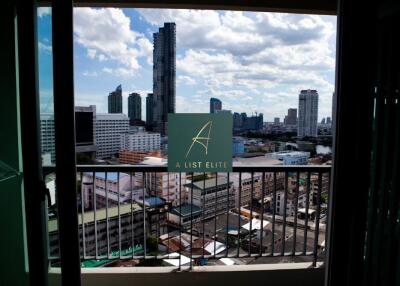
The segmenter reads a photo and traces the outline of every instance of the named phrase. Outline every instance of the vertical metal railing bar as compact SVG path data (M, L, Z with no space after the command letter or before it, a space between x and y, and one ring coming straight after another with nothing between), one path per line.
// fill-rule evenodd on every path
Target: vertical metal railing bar
M307 172L307 177L306 196L306 205L305 209L306 216L305 214L304 231L304 242L303 255L306 255L307 249L307 244L308 226L309 207L310 197L310 190L311 182L310 184L311 178L311 173L309 172Z
M320 171L318 174L318 184L317 203L317 213L315 225L314 234L314 238L313 257L313 266L315 267L317 262L318 250L319 227L320 220L321 204L322 181L322 174Z
M132 258L133 260L135 250L134 235L134 227L133 210L134 195L133 186L133 176L131 171L130 174L130 180L131 198L131 240L132 254Z
M118 171L117 176L117 188L118 196L117 194L118 204L118 243L119 253L119 257L121 260L121 223L120 206L120 174Z
M170 199L170 187L169 185L170 181L169 172L167 172L167 198L168 205L167 220L169 223L170 219L169 214L171 210L170 209L172 203ZM169 238L170 240L169 233L169 226L167 223L167 253L168 259L170 256L169 254L170 250L170 243ZM161 179L161 184L163 184L162 180Z
M191 184L190 193L191 200L190 205L190 219L191 217L190 224L190 269L192 269L193 265L192 261L193 251L193 244L192 246L193 238L193 183ZM194 175L193 171L192 174L192 180L193 182Z
M81 188L80 192L81 198L81 227L82 237L83 255L83 259L85 259L86 255L86 248L85 231L85 227L84 218L85 212L84 201L84 197L83 178L83 172L80 172L80 179L81 185L80 183Z
M203 238L202 245L202 258L204 258L205 254L205 215L204 217L205 211L205 186L206 174L204 171L203 176L203 192L201 193L202 199L202 240Z
M225 240L226 250L225 257L228 257L228 238L229 220L229 209L230 205L229 201L230 197L230 174L231 173L227 172L227 201L226 218L226 223Z
M181 187L182 183L181 178L181 172L179 172L179 212L180 216L179 221L179 265L178 269L180 272L181 268L181 262L182 244L182 192ZM191 178L191 185L193 185L193 178Z
M145 195L145 190L147 187L147 181L145 177L145 172L142 172L143 194L142 192L143 199L142 197L143 209L143 248L144 252L143 257L143 259L146 259L147 246L147 242L146 223L146 214Z
M160 229L160 211L161 211L157 205L156 208L157 212L157 216L156 233L156 242L157 246L159 245ZM158 257L158 251L156 250L155 258L157 259ZM169 180L167 183L168 184L167 193L169 189ZM163 176L161 176L161 180L163 180ZM161 195L162 194L163 190L161 190ZM157 195L157 192L156 193Z
M254 186L254 172L251 172L251 184L250 201L250 228L248 246L248 256L251 256L252 238L252 230L253 212L253 204Z
M262 178L261 197L261 221L260 240L260 246L259 255L262 256L263 250L263 242L264 224L264 210L265 186L265 172L263 172L262 174Z
M98 251L98 245L97 228L96 209L97 198L96 198L95 179L95 172L93 172L92 175L92 185L93 201L93 205L94 223L94 227L95 245L95 254L97 260L99 256Z
M106 215L106 227L107 245L107 257L110 258L110 237L109 229L108 204L108 182L107 178L108 176L108 172L105 172L105 189L106 203L106 207L105 211Z
M285 178L284 195L284 205L283 216L282 235L282 243L281 256L283 256L285 252L286 236L286 222L287 210L288 184L288 173L286 170L285 174Z
M300 177L300 173L298 171L296 174L296 179L295 198L295 209L294 216L293 235L293 244L292 255L294 256L296 252L297 234L297 222L298 208L299 192Z
M214 251L212 258L229 257L228 242L230 202L230 173L225 174L227 179L226 185L222 189L218 187L218 173L215 173L215 182L216 188L215 197L211 200L215 199L214 234ZM263 233L264 225L264 220L265 192L267 179L264 172L262 172L261 190L261 223L259 239L260 239L259 254L252 254L253 249L252 244L253 237L249 237L248 252L247 256L255 257L256 256L263 256L264 248L263 242L265 233ZM109 186L108 173L109 169L96 169L99 170L105 170L104 176L105 180L104 182L106 191L106 211L107 232L107 258L116 258L116 254L111 250L115 249L116 241L110 238L117 234L116 230L110 233L111 223L108 208L109 193L107 196ZM221 212L226 213L225 242L227 248L223 256L216 254L217 235L219 232L223 233L222 227L219 231L217 214L221 211L221 204L217 205L224 198L226 198L226 208ZM118 205L118 239L119 259L128 258L122 255L122 250L125 244L122 235L123 220L121 217L121 199L122 197L119 191L121 183L121 176L120 171L123 172L123 169L118 169L114 171L117 173ZM295 232L293 236L293 244L292 255L295 255L296 251L298 221L297 217L300 192L300 180L302 176L301 171L296 171L296 189L294 193L296 202L294 206L295 210L295 216L293 224ZM190 225L190 267L193 268L194 262L191 260L198 257L193 253L193 232L196 228L196 224L193 219L194 215L193 206L193 184L189 190L191 194L190 204L191 204L190 214L191 218ZM153 256L147 256L146 237L148 233L146 229L146 209L148 209L145 202L147 179L143 170L143 211L144 251L144 257L153 258L154 256L159 258L158 252ZM81 208L82 216L80 219L82 226L82 240L85 240L84 246L83 257L91 260L91 256L87 255L88 249L86 244L87 240L86 235L87 227L84 223L84 200L85 190L81 187ZM254 222L252 221L255 209L253 210L253 200L256 184L261 182L255 180L256 176L250 169L251 174L250 207L250 234L254 229ZM242 185L240 172L239 176L238 217L238 242L237 246L238 258L240 253L240 231L241 217L240 219L241 191ZM98 242L105 242L99 239L97 226L95 231L96 253L96 258L104 259L104 245ZM96 186L96 176L94 171L92 176L93 198L93 205L96 227L98 224L96 217L97 213ZM274 172L273 219L272 228L276 227L274 219L275 219L276 211L277 174ZM132 247L135 248L134 227L134 193L131 192L131 197ZM291 189L288 185L289 177L288 170L285 173L285 205L284 210L287 210L287 198ZM157 232L157 239L161 231L161 212L157 213L158 218L157 229L151 228ZM182 204L182 179L180 174L179 182L180 182L179 191L180 207ZM312 188L307 186L306 214L308 214L309 195ZM319 199L318 206L321 207L322 183L319 182ZM283 227L284 234L288 232L286 228L287 218L287 213L282 217L286 220ZM132 173L126 170L130 175L130 181L132 191L134 183ZM308 186L311 178L310 170L308 172L307 181ZM322 173L323 171L319 171L319 180L323 179ZM222 190L226 190L226 194L222 195L218 195ZM180 248L182 245L182 233L180 235ZM206 176L203 177L203 184L205 185ZM83 171L80 175L83 184ZM283 236L283 245L286 239L286 235ZM271 255L274 255L274 251L271 246ZM321 216L320 208L317 216ZM194 173L192 173L192 183L194 177ZM319 235L319 228L315 230ZM205 231L203 231L203 238L205 238ZM133 251L131 256L136 257ZM180 228L182 232L183 222ZM272 239L272 247L275 243ZM205 203L205 199L203 199L203 206ZM291 255L284 252L284 255ZM205 217L205 212L201 215ZM307 231L305 227L305 237ZM306 253L306 247L303 252ZM180 260L182 254L180 252ZM282 250L285 251L285 246ZM274 230L272 234L274 237Z
M238 218L237 237L237 256L238 258L240 253L241 235L241 227L240 223L241 217L241 199L242 181L242 172L239 172L239 185L238 204Z
M214 258L216 258L216 248L217 230L217 198L219 189L218 188L218 174L216 171L215 176L215 193L214 218Z
M276 187L277 174L275 171L273 174L273 207L272 226L272 235L271 244L272 242L271 251L271 256L274 256L275 246L275 233L276 215L276 201L277 185Z

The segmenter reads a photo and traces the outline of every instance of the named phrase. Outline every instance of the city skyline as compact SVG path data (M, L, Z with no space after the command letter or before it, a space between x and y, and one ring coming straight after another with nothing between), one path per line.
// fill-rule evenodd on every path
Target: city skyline
M176 112L209 112L209 97L220 98L224 103L224 108L239 112L256 113L263 113L266 121L272 121L276 117L283 118L288 108L297 108L297 96L301 89L317 89L320 95L319 120L330 115L334 79L335 51L336 17L249 12L154 9L104 9L76 8L74 29L75 85L76 105L84 105L95 104L100 112L107 112L106 97L120 83L123 87L123 112L127 114L127 96L134 91L143 97L152 92L152 69L153 33L166 22L175 22L177 27L176 100ZM48 9L39 9L39 45L41 106L43 111L49 111L52 91L51 72L51 18ZM142 100L142 118L146 118L145 100ZM93 29L85 29L89 20Z

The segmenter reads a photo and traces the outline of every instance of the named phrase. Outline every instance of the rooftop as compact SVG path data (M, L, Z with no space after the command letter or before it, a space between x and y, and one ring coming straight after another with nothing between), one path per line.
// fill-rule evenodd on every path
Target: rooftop
M120 180L125 177L130 175L125 173L107 172L107 180L112 181L118 181L118 175L119 173L119 178ZM105 180L106 178L106 173L104 172L97 172L96 171L95 176L97 179L101 179ZM90 173L86 173L83 175L87 176L91 176L90 177L94 174Z
M144 199L146 207L147 206L152 207L158 206L165 205L165 201L162 199L158 197L147 197ZM141 205L143 205L143 200L141 199L137 199L136 202Z
M165 166L167 163L167 159L163 158L148 156L150 157L145 157L143 161L139 164L145 165L160 166Z
M118 207L114 207L108 208L108 218L110 219L115 217L122 216L129 213L138 211L142 210L142 207L135 203L133 204L128 204L120 205L118 214ZM48 220L48 233L54 232L58 230L58 222L57 218ZM98 222L102 220L106 219L106 209L105 208L101 209L96 209L96 221ZM94 210L89 212L85 212L83 218L85 224L94 222ZM78 225L82 225L82 219L81 214L78 214Z
M214 188L217 186L227 185L227 178L223 177L219 177L216 179L217 178L208 179L204 181L199 181L191 183L185 184L185 187L191 188L191 187L193 183L193 187L201 190L210 188ZM232 183L231 180L230 183Z
M99 120L108 120L106 119L113 120L129 120L129 119L126 114L120 113L97 113L96 115L96 119Z
M276 159L264 156L256 156L258 157L242 158L233 158L232 162L233 166L261 166L278 165L282 165L282 162Z
M178 216L190 216L192 212L194 214L192 215L197 214L202 212L202 209L199 207L194 205L188 204L182 204L182 205L172 208L171 213L172 213Z

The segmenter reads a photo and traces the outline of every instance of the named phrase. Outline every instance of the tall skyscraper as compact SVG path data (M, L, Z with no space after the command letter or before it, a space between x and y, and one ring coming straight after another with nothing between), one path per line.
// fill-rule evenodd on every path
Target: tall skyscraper
M317 137L317 132L318 110L318 93L316 90L312 90L302 90L299 95L299 104L298 133L298 137L302 138L306 136L313 137Z
M215 98L210 98L210 113L217 113L217 112L222 110L222 103L219 99Z
M167 123L168 113L175 113L176 91L176 27L175 23L164 23L164 27L159 28L159 32L153 34L153 101L154 105L153 110L153 118L154 130L163 134L167 134Z
M130 120L141 120L141 112L142 114L141 105L141 96L137 93L131 93L128 98L128 116Z
M286 125L296 125L297 123L297 109L295 108L289 108L288 110L288 114L285 116L284 123Z
M122 113L122 86L120 85L118 85L115 91L111 92L110 93L108 97L108 113Z
M152 130L153 123L154 117L153 113L154 107L154 98L153 93L149 93L146 98L146 129L148 130Z

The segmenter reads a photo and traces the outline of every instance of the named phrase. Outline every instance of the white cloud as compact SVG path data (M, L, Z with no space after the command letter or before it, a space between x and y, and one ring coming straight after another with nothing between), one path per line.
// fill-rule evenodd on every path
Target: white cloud
M164 22L175 22L177 31L177 46L184 53L177 55L177 69L181 74L195 79L199 84L199 89L203 83L204 97L217 96L226 101L226 106L241 110L254 108L268 115L279 111L282 117L288 107L287 103L291 103L291 107L296 107L299 90L311 88L317 89L320 95L320 114L329 114L334 79L335 59L335 17L293 14L195 10L138 9L145 20L155 26L162 26ZM233 100L242 102L245 98L246 104L235 104ZM253 103L259 101L259 105Z
M75 41L87 49L87 56L91 59L96 59L100 61L106 61L110 60L115 62L122 67L115 70L115 74L120 74L124 76L132 76L136 74L141 67L139 61L139 57L146 57L147 62L151 62L150 53L152 56L152 46L149 40L143 34L132 31L130 18L125 15L121 9L109 8L96 9L90 8L74 8L74 29Z
M329 114L334 80L335 58L335 17L310 15L224 11L169 9L137 9L143 19L152 25L151 31L146 30L145 34L135 31L134 23L119 9L103 9L75 8L75 40L86 49L87 57L94 60L113 64L102 69L102 73L123 77L131 77L140 73L142 58L151 66L153 47L151 41L152 33L166 22L175 22L177 31L177 57L178 85L191 86L196 85L197 90L194 95L190 95L190 100L181 93L177 98L177 108L179 112L193 111L193 107L197 102L207 113L209 97L214 96L223 98L224 108L235 111L262 112L269 117L283 117L288 107L297 107L298 92L302 89L317 89L320 95L320 114Z
M52 46L39 41L38 44L38 46L39 50L47 53L51 54L52 50Z
M49 15L51 15L51 8L49 7L38 7L37 10L37 16L41 18L41 17Z
M134 72L132 69L120 67L118 68L112 68L104 67L102 70L103 73L110 74L117 77L129 77L134 76Z
M88 71L84 71L82 74L83 76L88 77L97 77L98 75L99 74L95 71L90 72Z
M191 77L183 75L179 75L181 76L178 76L176 82L177 80L177 84L194 85L196 84L196 80Z

